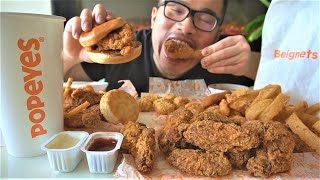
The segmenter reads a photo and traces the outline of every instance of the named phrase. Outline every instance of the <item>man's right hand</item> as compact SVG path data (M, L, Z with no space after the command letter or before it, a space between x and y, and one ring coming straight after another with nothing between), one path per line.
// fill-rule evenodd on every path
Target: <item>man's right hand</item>
M63 52L64 70L64 74L71 68L75 65L80 63L84 61L87 62L93 62L89 58L84 47L80 46L79 39L81 33L91 31L92 27L93 27L97 24L101 24L109 20L114 18L111 12L106 11L105 7L101 4L96 4L93 10L87 9L83 9L80 16L76 16L70 19L66 24L63 36Z

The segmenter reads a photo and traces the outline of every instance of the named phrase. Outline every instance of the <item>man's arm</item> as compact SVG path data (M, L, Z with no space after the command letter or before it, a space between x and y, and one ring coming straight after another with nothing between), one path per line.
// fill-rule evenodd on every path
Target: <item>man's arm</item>
M86 73L82 67L81 64L76 64L78 65L75 65L66 72L64 72L64 81L68 81L66 80L70 77L72 77L75 79L73 80L88 81L92 81L92 79L90 79L90 78Z

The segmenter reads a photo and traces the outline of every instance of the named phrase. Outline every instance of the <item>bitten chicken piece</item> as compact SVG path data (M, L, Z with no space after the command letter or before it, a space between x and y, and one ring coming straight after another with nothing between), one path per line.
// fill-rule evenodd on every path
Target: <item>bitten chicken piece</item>
M153 167L155 150L155 130L151 128L147 128L144 124L136 122L133 122L129 121L124 127L121 131L123 133L124 137L123 142L121 148L128 150L129 153L134 157L137 168L140 172L146 173L151 171Z
M221 176L229 174L232 168L231 165L230 161L224 156L222 152L202 152L201 150L183 149L174 149L169 155L167 158L170 164L171 164L179 169L184 172L189 173L196 175L213 176Z
M192 48L185 42L178 40L172 39L165 41L165 46L166 54L170 57L168 58L177 59L200 59L204 57L201 53L201 51L200 50L196 50Z

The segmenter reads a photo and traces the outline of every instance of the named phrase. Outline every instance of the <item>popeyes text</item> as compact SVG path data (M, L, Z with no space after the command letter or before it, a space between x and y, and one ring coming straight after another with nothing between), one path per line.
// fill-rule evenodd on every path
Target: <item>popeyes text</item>
M40 49L40 42L38 39L34 38L29 39L26 41L20 38L17 43L18 47L22 51L20 55L20 60L22 67L22 71L26 74L23 78L24 84L24 89L28 96L26 103L26 107L29 112L29 120L32 122L31 133L32 138L46 134L47 134L47 130L43 126L41 123L45 120L46 114L44 110L45 103L41 100L39 96L43 90L44 87L42 81L38 79L42 77L42 73L41 69L36 69L41 62L41 55L39 51Z
M314 60L318 59L319 56L319 52L316 52L311 50L303 51L292 51L288 50L286 51L282 51L277 49L275 50L274 51L274 58L277 59L286 59L290 60L299 59L312 59Z

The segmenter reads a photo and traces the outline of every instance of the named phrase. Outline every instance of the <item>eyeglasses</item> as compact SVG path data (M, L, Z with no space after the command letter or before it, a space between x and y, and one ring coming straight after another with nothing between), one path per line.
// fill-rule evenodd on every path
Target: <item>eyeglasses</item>
M209 13L210 12L200 11L194 10L183 4L179 2L173 1L164 1L164 3L158 6L164 6L164 16L169 19L178 22L184 21L189 15L190 14L191 15L193 20L193 24L196 28L201 30L204 31L209 32L213 31L216 26L216 25L221 23L220 19L213 14Z

